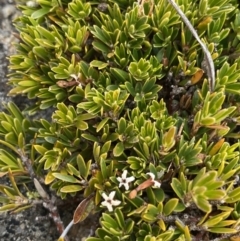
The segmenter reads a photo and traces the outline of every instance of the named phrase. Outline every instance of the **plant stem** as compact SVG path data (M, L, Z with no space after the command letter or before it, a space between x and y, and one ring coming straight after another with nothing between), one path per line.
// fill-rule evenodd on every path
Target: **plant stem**
M33 169L33 167L31 161L27 155L25 155L24 151L20 150L19 149L19 154L22 161L30 176L34 183L36 189L40 195L42 199L42 203L43 207L47 209L49 211L50 215L54 222L60 234L61 233L63 232L65 228L62 221L58 211L58 209L55 203L56 202L56 198L54 196L50 197L44 189L38 180L38 179ZM67 241L69 241L68 237L66 236L64 240ZM40 180L43 181L44 183L44 180Z

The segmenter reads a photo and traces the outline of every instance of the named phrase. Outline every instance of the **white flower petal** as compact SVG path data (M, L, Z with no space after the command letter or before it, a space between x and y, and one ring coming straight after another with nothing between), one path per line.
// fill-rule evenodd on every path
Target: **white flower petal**
M128 183L122 183L120 184L124 185L125 189L128 190L129 190L129 186Z
M127 175L127 170L124 170L122 174L122 179L126 179Z
M118 182L122 183L123 181L124 180L120 177L115 178L119 181Z
M126 180L127 183L129 183L135 180L135 177L131 176L132 177L128 177Z
M146 173L153 179L151 180L155 180L155 175L151 172Z
M156 188L160 188L161 185L162 184L157 181L154 181L154 183L153 187Z
M76 80L77 79L77 75L75 74L71 74L70 76Z
M120 205L121 201L117 200L112 200L112 204L111 202L112 206L116 206Z
M164 173L164 171L162 170L159 172L157 172L157 179L161 179L159 178L163 177Z
M105 201L109 199L109 197L105 194L107 193L103 193L101 194Z
M125 184L121 182L120 184L119 182L119 188L122 188L120 187L124 185L125 187Z
M112 212L113 210L112 204L111 206L110 203L107 207L109 212Z
M108 202L107 201L103 201L100 203L104 206L108 206L107 205Z
M112 204L106 201L105 201L101 203L103 206L107 207L108 211L110 212L114 211L113 210Z
M109 198L107 199L110 199L112 201L115 195L116 191L113 191L109 194Z

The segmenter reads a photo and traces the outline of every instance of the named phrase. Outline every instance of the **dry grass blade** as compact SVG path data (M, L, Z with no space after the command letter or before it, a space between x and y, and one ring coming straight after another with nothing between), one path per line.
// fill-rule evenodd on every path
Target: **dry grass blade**
M172 0L168 0L169 2L174 8L180 16L193 35L200 45L204 53L204 59L202 63L202 67L206 70L208 76L209 84L209 88L211 92L213 92L215 87L215 69L213 61L210 53L208 49L204 43L201 40L198 35L196 31L186 16L176 3Z

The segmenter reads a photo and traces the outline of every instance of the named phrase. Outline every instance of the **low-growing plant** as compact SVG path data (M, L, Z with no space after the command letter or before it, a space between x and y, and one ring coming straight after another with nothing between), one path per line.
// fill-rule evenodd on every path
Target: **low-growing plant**
M87 241L100 241L123 240L131 241L234 240L240 236L240 160L239 156L240 92L240 8L237 0L176 0L176 2L164 0L111 0L101 1L71 0L47 0L23 1L18 3L22 14L14 22L19 34L19 41L16 45L16 54L10 56L10 69L9 82L12 87L10 95L24 95L33 100L23 112L13 103L6 103L6 111L0 113L0 174L9 178L11 185L0 185L0 211L15 213L42 203L50 212L61 235L59 240L68 240L67 232L72 225L82 221L94 211L100 214L99 225L92 237L88 237ZM83 197L73 213L73 221L65 229L58 212L53 197L61 198L65 203L70 198ZM50 108L54 109L51 118L34 119L31 115Z

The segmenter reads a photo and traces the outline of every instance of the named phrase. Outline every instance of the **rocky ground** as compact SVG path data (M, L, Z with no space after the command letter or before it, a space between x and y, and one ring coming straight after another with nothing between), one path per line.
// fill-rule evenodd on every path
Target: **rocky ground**
M16 10L14 5L11 0L1 0L0 3L0 109L2 110L3 106L3 102L9 101L11 99L7 97L7 93L9 89L6 84L7 80L7 67L8 65L7 56L15 50L11 44L14 38L12 34L13 29L12 22L12 17L16 14Z
M49 216L47 211L40 205L15 215L7 213L0 214L0 241L56 241L59 235L54 224ZM14 53L15 49L13 43L17 41L14 37L14 32L15 30L12 21L18 13L13 0L0 0L0 112L4 109L3 103L6 103L10 101L14 101L19 106L25 105L27 100L26 98L20 97L13 98L6 96L10 88L7 84L8 64L8 56ZM81 241L94 232L94 227L97 221L96 217L92 216L79 225L75 225L72 229L69 236L70 241ZM72 218L73 206L71 212L68 208L59 209L64 223L66 226ZM0 177L0 182L5 184L6 180ZM63 210L69 210L68 212Z

